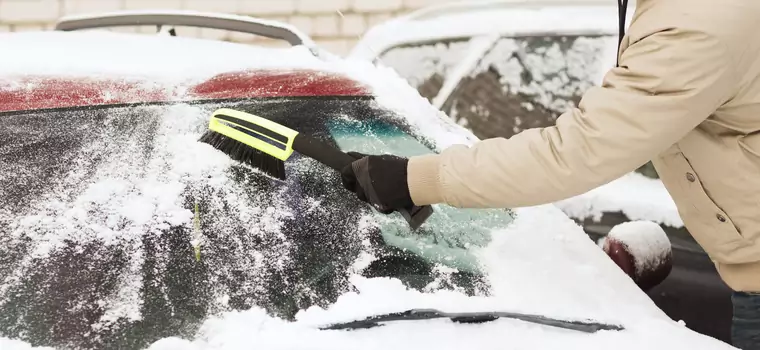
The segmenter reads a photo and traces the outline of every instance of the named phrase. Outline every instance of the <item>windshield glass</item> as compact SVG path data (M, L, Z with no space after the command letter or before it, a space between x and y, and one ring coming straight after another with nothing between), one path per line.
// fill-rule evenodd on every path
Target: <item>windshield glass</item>
M143 348L164 337L192 336L205 318L222 311L263 307L270 315L292 320L297 312L312 305L327 306L351 288L348 278L353 272L368 277L389 276L419 290L453 289L472 295L487 295L489 290L473 251L490 243L490 230L506 227L513 219L508 210L467 210L435 205L435 213L418 232L411 232L401 215L380 215L342 187L338 173L296 153L286 163L287 180L281 182L245 165L238 164L210 146L197 142L214 110L225 107L247 111L320 138L347 151L412 155L432 152L425 139L411 132L399 117L366 98L319 98L277 98L168 105L115 106L1 113L0 143L0 195L3 199L0 209L0 333L35 344L85 349L104 348ZM199 260L191 242L201 240Z
M397 218L375 215L383 237L387 244L416 254L433 263L438 263L467 272L478 273L478 261L468 252L469 248L483 247L489 242L491 230L502 228L512 219L507 210L489 209L460 209L437 204L435 213L420 230L412 232L403 221ZM433 152L413 137L392 124L381 120L358 121L339 119L328 122L330 132L340 147L345 150L354 150L367 154L378 154L389 153L409 157Z
M614 64L617 45L617 37L606 35L538 35L519 37L504 37L498 40L471 71L460 81L459 85L442 106L443 110L460 124L471 130L480 138L509 137L526 129L554 125L558 116L569 109L577 107L583 95L588 89L601 83L603 76ZM636 171L650 177L658 177L649 162Z

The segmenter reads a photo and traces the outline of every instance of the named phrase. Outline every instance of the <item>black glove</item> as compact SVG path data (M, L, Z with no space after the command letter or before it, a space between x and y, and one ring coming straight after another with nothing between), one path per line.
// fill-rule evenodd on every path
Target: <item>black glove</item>
M366 155L354 152L349 152L350 155L357 159L341 171L343 185L347 189L356 193L358 198L375 206L377 210L385 214L389 214L398 209L411 207L414 205L409 192L407 181L407 169L408 159L391 155Z

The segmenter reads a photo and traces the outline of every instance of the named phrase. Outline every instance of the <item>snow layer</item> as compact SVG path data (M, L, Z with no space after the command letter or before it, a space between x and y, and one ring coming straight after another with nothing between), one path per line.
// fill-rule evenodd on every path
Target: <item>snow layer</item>
M617 33L617 12L614 4L588 6L569 4L549 7L527 4L511 4L506 1L490 1L492 5L482 6L480 10L464 9L452 9L444 16L431 14L424 16L412 14L387 21L370 29L351 51L350 57L365 59L372 59L394 46L410 43L494 34L510 35L528 33L576 33L612 35ZM628 17L632 17L633 11L629 11Z
M7 52L23 52L24 54L4 55L0 67L0 86L13 83L13 77L24 74L33 75L77 76L84 75L118 75L124 77L160 79L164 81L207 78L218 73L253 67L302 67L319 62L306 47L301 46L285 49L271 49L220 41L200 40L190 38L132 34L102 31L84 31L80 32L29 32L0 34L0 41ZM283 50L292 53L283 55L272 54Z
M466 53L470 43L468 40L448 43L439 43L410 47L401 47L390 50L382 56L382 64L393 68L415 88L422 84L436 74L442 76L446 76L449 71L459 64Z
M609 183L575 197L560 201L556 203L567 215L580 219L590 218L599 221L605 212L622 212L632 221L647 220L678 228L684 226L674 201L660 180L650 178L638 173L630 173Z
M640 220L621 223L613 227L604 239L614 239L623 243L633 256L637 273L641 273L642 271L651 270L661 265L662 261L669 257L671 250L671 246L668 237L662 228L656 223L649 221Z
M453 290L425 293L404 289L398 280L351 278L356 291L347 293L326 309L314 307L300 311L296 322L287 322L268 316L261 308L223 313L208 319L193 339L166 338L153 344L152 349L250 348L252 344L269 349L437 348L441 349L482 348L502 348L506 343L520 348L565 349L670 349L675 348L726 349L730 347L694 333L669 320L572 221L551 205L517 210L517 219L511 227L492 232L492 242L478 253L492 288L489 297L469 297ZM378 103L397 111L440 149L456 143L472 144L476 138L441 114L390 68L376 68L368 62L321 62L297 47L286 51L289 55L270 55L260 49L229 44L152 37L139 40L150 56L133 49L123 50L124 42L138 43L137 39L117 34L89 33L67 37L60 33L0 37L1 45L16 45L12 51L30 54L5 56L0 71L2 78L25 73L151 75L183 80L191 71L196 78L222 71L254 67L307 67L342 72L369 84L377 94ZM176 225L191 228L192 212L179 209L176 187L202 180L235 208L227 223L250 222L252 217L269 217L260 226L263 234L277 237L278 217L266 209L245 207L237 199L243 195L223 186L226 180L219 172L228 167L227 159L194 142L196 134L187 118L205 118L209 113L190 106L171 107L158 125L157 152L146 165L128 159L114 159L87 183L76 183L76 176L65 180L60 189L84 187L68 207L52 198L41 199L38 213L30 213L22 223L27 233L49 225L59 225L64 236L36 237L38 253L44 256L62 238L90 239L105 238L128 244L135 239L136 227L158 225L157 217ZM317 331L314 326L384 312L432 306L447 311L485 311L502 310L540 314L571 319L590 319L619 323L629 329L622 332L602 332L592 335L557 330L510 320L464 326L442 320L393 324L375 329L355 331ZM105 301L117 316L136 317L131 307L135 291L123 287L124 294ZM256 273L260 257L240 254L240 268ZM61 49L73 50L77 43L82 48L60 60L48 60L52 53L60 56ZM84 229L81 236L71 236L68 227ZM91 213L85 209L94 203L105 209ZM354 265L360 267L370 257L362 256ZM132 263L140 266L139 254ZM120 164L128 164L128 169L116 168ZM180 62L191 57L193 64ZM58 192L59 199L70 193ZM6 340L0 340L0 345L11 344ZM115 226L120 234L112 235Z
M35 347L27 343L21 341L15 340L0 336L0 349L5 350L55 350L54 348L48 347Z
M21 246L28 241L33 242L31 251L0 286L0 299L28 273L34 262L47 259L52 253L73 243L81 247L95 243L128 252L129 260L128 267L119 276L118 292L99 301L107 310L95 328L109 327L119 319L140 320L141 290L141 271L144 267L145 251L141 241L146 232L156 235L171 228L185 228L188 232L192 226L193 212L183 207L188 192L212 189L230 210L219 213L207 213L219 219L217 231L233 234L241 223L249 223L245 226L247 234L277 236L281 219L291 214L281 211L274 212L271 208L249 205L239 187L224 185L231 180L226 170L233 162L210 146L198 142L197 125L204 125L210 110L186 105L142 107L147 116L156 116L157 120L131 120L139 129L152 130L159 136L153 138L152 151L147 154L139 137L114 133L94 142L77 156L76 171L67 174L49 195L35 201L30 211L14 222L8 227L13 244ZM262 259L277 260L288 259L283 251L274 256L235 259L241 268L255 275ZM134 114L126 109L113 109L104 124L121 123ZM193 184L207 184L205 189L193 188ZM105 160L95 158L105 154ZM0 175L8 170L0 168Z
M312 307L299 313L297 321L287 322L269 316L259 308L238 312L231 312L209 319L193 339L165 338L153 344L149 350L199 349L247 349L251 344L268 349L417 349L421 348L450 349L472 348L483 349L521 348L528 349L668 349L690 347L702 349L732 349L728 345L703 337L664 317L641 292L632 287L632 282L612 265L601 250L589 249L593 243L577 234L577 227L569 220L547 220L548 217L559 218L559 211L553 207L542 206L517 210L518 217L513 226L506 230L494 233L494 242L480 252L482 260L493 272L489 276L494 287L489 297L467 297L454 291L441 291L425 294L407 289L392 279L365 279L357 276L351 280L357 291L344 294L327 309ZM499 310L542 313L569 319L593 319L623 324L628 330L618 332L608 331L591 334L572 332L504 319L479 325L457 325L445 320L390 322L379 328L349 331L318 331L316 327L336 322L353 320L374 314L430 307L453 312ZM534 254L536 247L541 247L541 254Z
M580 96L593 85L598 85L600 72L605 72L614 62L607 62L605 52L615 48L616 40L610 36L595 38L585 36L576 38L569 43L554 37L551 41L545 41L540 38L505 38L498 41L495 45L470 72L470 76L474 76L492 67L499 73L503 87L511 94L523 94L530 96L532 100L551 110L561 113L575 106L573 100L576 96Z

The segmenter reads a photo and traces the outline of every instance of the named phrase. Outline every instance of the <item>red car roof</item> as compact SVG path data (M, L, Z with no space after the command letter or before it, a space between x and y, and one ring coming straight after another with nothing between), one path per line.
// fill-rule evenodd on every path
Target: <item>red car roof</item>
M164 84L145 84L118 78L92 77L70 78L59 77L27 76L14 82L16 87L0 87L0 112L21 111L41 109L91 106L100 105L154 103L176 101L195 101L202 100L310 96L370 96L370 88L344 75L311 70L247 70L220 74L202 82L169 88Z

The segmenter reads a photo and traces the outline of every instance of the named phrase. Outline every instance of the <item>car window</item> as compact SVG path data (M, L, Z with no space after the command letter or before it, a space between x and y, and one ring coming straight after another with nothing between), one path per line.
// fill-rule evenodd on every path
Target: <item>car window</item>
M32 343L79 348L142 348L163 337L192 335L203 320L216 312L261 307L274 316L292 320L297 312L312 305L327 306L351 288L347 278L354 272L370 277L391 276L418 290L455 289L471 295L487 295L488 286L473 251L489 243L491 230L506 227L513 219L508 210L464 210L441 205L419 232L411 232L401 216L379 214L342 188L338 172L296 154L286 163L286 181L266 177L250 167L234 163L210 146L196 142L214 109L228 107L254 113L317 137L348 151L410 155L433 152L428 140L416 135L399 117L368 98L277 98L167 105L111 106L8 113L0 113L0 170L2 203L0 218L0 332ZM197 262L190 242L195 233L193 223L196 203L202 236L201 259Z
M616 49L617 39L611 36L567 35L506 37L500 39L485 55L469 75L463 78L455 90L441 108L459 123L471 130L480 138L509 137L526 129L553 125L560 114L578 104L585 91L598 84L611 63L609 56ZM653 167L649 163L637 171L651 177L657 177Z
M455 119L464 123L480 137L510 136L527 128L551 125L559 114L576 104L585 91L596 83L598 77L604 67L601 60L612 38L608 37L565 36L502 37L484 56L479 63L460 84L444 105L444 110Z
M470 44L468 39L454 39L431 42L408 44L397 46L386 51L379 57L381 63L392 68L412 86L416 88L422 96L431 101L439 92L447 75L464 57Z

